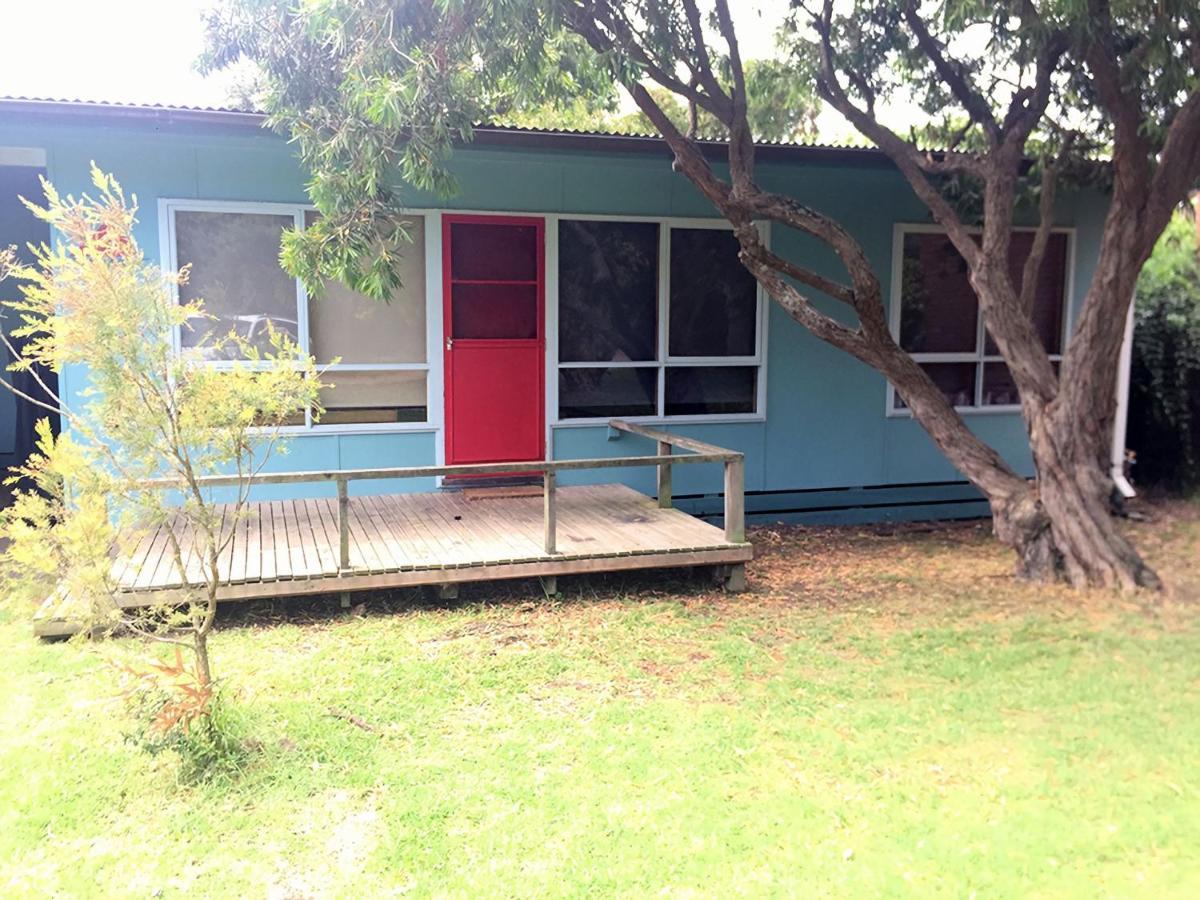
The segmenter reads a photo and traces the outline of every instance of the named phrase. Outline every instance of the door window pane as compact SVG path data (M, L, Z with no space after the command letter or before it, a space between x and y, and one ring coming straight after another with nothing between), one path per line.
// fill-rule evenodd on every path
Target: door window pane
M755 413L757 366L722 366L718 367L668 367L666 371L665 396L665 414L669 416L683 415L738 414Z
M203 348L209 335L217 339L233 331L260 350L268 350L268 323L295 339L298 332L298 309L296 281L279 266L281 232L294 224L293 216L242 213L178 211L174 214L178 265L192 264L189 280L178 289L181 302L203 299L205 311L216 319L195 319L180 331L183 347L201 347L201 353L212 358L230 358L238 355L233 347L219 354L214 348Z
M409 221L408 228L413 243L403 248L399 268L401 286L387 302L377 301L354 292L335 280L327 281L322 299L309 299L309 330L311 351L318 363L327 364L337 357L344 363L417 363L426 361L426 323L424 218L416 217ZM317 215L311 211L305 214L310 225Z
M320 400L326 410L317 424L323 426L374 423L406 423L427 421L426 396L426 373L422 371L380 371L358 372L333 370L325 373L321 380L329 385L320 391Z
M456 339L535 339L538 335L538 288L536 284L460 284L452 285L452 336Z
M659 230L658 223L562 220L559 224L559 356L561 361L634 361L655 360L657 353L658 252Z
M538 277L537 229L532 225L516 225L504 223L460 223L451 223L451 276L453 280L471 280L536 281Z
M978 306L976 296L968 280L966 263L946 236L933 233L912 233L904 235L901 295L901 318L900 341L902 348L910 352L972 352L976 351Z
M671 356L686 357L754 356L756 351L757 321L757 282L738 260L739 245L731 231L723 229L699 229L675 228L670 231L670 257L669 352Z
M975 406L975 384L978 365L973 363L922 363L921 368L925 370L934 382L952 404L957 407ZM905 409L906 405L897 391L894 405L896 409Z
M606 418L656 415L657 409L657 368L622 368L569 368L559 370L559 417L564 419L575 418Z

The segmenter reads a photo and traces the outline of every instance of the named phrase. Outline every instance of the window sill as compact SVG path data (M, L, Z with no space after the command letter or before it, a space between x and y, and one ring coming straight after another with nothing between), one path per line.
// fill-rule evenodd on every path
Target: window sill
M433 433L439 431L439 427L429 423L410 423L412 424L343 425L317 426L310 428L301 426L279 428L279 435L286 438L331 436Z
M954 407L955 411L961 415L968 416L1020 415L1022 408L1018 405L1007 405L1005 406L970 407ZM913 415L910 410L904 409L886 411L886 419L912 419Z
M722 424L761 424L766 422L766 415L756 414L738 414L703 416L681 416L673 417L651 416L619 416L611 417L637 424L663 426L701 424L711 425ZM549 423L551 428L569 428L606 427L611 418L593 418L591 419L565 419Z

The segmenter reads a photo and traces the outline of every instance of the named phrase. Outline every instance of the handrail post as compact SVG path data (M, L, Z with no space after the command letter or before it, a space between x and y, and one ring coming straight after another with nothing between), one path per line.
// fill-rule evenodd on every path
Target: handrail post
M724 465L724 520L725 540L731 543L745 543L744 480L744 457L739 454L736 458L726 461Z
M338 500L338 524L339 528L340 556L339 569L344 572L350 570L349 511L348 478L339 475L336 480Z
M556 551L556 474L554 470L548 468L543 473L544 486L544 547L547 555L554 555Z
M659 508L668 509L672 508L672 464L668 462L659 465L657 472L658 504ZM672 456L673 445L665 441L658 441L658 456Z

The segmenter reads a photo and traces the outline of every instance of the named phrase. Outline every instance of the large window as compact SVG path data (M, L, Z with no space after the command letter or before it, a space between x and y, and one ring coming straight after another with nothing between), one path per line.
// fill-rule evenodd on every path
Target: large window
M558 222L558 419L562 421L631 417L752 417L761 415L762 309L757 283L738 261L738 243L728 228L649 221L562 219Z
M1017 407L1020 401L1009 371L983 323L977 296L969 283L966 263L943 232L914 228L900 233L898 284L894 288L893 322L901 347L910 353L957 408L1002 410ZM1052 361L1057 365L1063 350L1070 262L1069 235L1055 231L1050 237L1037 282L1032 313L1034 323ZM1008 266L1017 285L1034 238L1031 231L1013 232ZM889 386L889 410L904 411L902 399Z
M251 344L265 347L268 325L293 337L313 355L325 372L321 401L326 410L318 421L307 409L295 424L317 430L334 428L385 429L428 423L428 362L426 345L425 222L417 215L408 222L413 244L405 250L400 274L402 286L387 303L373 301L331 281L320 299L309 298L301 285L279 267L280 236L287 227L307 228L317 214L300 206L178 203L167 207L171 233L171 267L191 265L189 281L180 287L180 301L202 299L210 318L196 320L180 331L180 347L211 356L216 364L228 363L236 350L226 349L221 360L209 347L207 336L235 331Z

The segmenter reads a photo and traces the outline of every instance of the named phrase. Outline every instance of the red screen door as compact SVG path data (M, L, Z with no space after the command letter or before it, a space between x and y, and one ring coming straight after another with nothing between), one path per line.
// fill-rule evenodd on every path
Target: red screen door
M448 464L543 460L544 456L544 223L543 219L483 216L443 216L444 315L446 392L446 455Z

